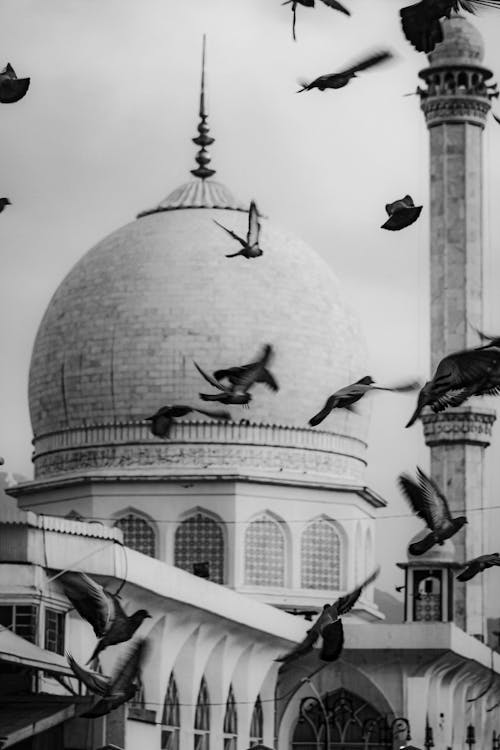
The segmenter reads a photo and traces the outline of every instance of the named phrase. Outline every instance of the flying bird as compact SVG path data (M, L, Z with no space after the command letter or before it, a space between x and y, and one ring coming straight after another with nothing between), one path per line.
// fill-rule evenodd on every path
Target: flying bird
M277 387L276 382L270 373L266 374L267 366L272 358L273 352L272 346L268 344L264 346L261 356L259 359L249 365L238 375L233 371L237 368L230 368L233 372L231 373L230 386L223 385L219 380L207 373L195 362L194 363L199 372L207 381L221 392L220 394L199 394L201 399L207 401L218 401L225 404L229 404L248 405L253 396L247 391L257 382L267 382L270 376Z
M79 716L86 718L94 718L106 715L119 706L133 698L137 690L140 677L140 669L145 657L147 641L139 639L132 644L126 657L122 660L112 676L107 676L84 668L68 653L67 660L75 676L93 693L100 696L100 700L88 711Z
M15 103L24 97L28 90L30 83L30 78L25 78L19 79L10 63L7 63L6 67L0 72L0 103Z
M394 201L393 203L386 204L385 208L389 218L381 227L382 228L393 231L400 230L414 223L418 218L422 210L422 206L415 206L412 197L406 194L402 199Z
M261 225L260 225L258 212L255 201L251 201L249 212L248 229L246 239L241 237L215 220L212 221L224 230L242 245L242 249L234 253L224 256L230 258L241 255L249 259L261 256L263 252L259 245Z
M400 9L401 20L403 31L406 37L416 50L428 53L433 51L435 45L443 41L443 32L440 20L451 17L452 11L458 12L462 9L471 13L475 13L476 6L485 6L500 7L500 0L422 0L417 3Z
M327 74L318 77L310 83L300 80L299 82L302 87L296 93L317 88L321 91L328 89L339 89L347 85L353 78L357 77L357 73L379 64L393 57L391 52L385 50L369 56L363 59L353 66L337 73Z
M288 663L311 651L320 636L324 639L319 656L324 661L331 662L337 660L342 652L344 637L341 617L350 611L359 598L363 590L373 582L379 574L381 568L377 568L367 579L352 591L344 596L339 598L331 605L325 604L321 613L307 633L302 642L282 657L274 660L278 662Z
M436 544L443 545L444 541L458 532L467 521L466 517L462 516L453 518L450 512L447 499L433 480L417 466L417 475L418 483L407 474L400 475L398 479L399 487L414 513L425 522L430 532L424 538L409 545L409 553L416 556L424 554Z
M59 577L65 594L78 613L93 627L95 634L99 640L92 655L87 663L92 662L98 655L102 651L109 646L128 641L146 618L152 617L146 610L140 609L130 616L126 615L121 606L116 595L107 592L97 583L83 572L67 571Z
M374 380L369 376L365 376L354 383L338 390L328 398L323 408L309 420L309 426L315 426L321 423L331 412L334 408L344 408L350 411L354 411L353 404L360 400L369 390L377 390L397 392L410 392L419 389L421 384L416 381L412 381L393 387L383 387L374 385Z
M493 566L500 566L500 553L493 553L480 556L464 563L463 565L465 569L457 576L457 580L464 581L470 580L479 573Z
M216 381L220 381L227 379L233 387L237 387L242 378L260 363L257 361L241 366L230 367L225 369L219 369L212 374ZM272 390L276 392L280 389L277 382L270 370L265 367L259 367L254 382L257 383L262 383L266 385Z
M213 411L196 408L186 405L168 405L160 408L156 413L149 417L145 418L145 421L151 422L150 429L151 433L155 436L163 438L169 438L171 429L177 418L181 418L194 411L217 420L227 421L231 419L230 413L225 410L213 410Z
M498 395L500 391L500 348L491 343L486 346L453 353L443 358L437 367L432 380L425 383L419 394L416 408L406 427L412 426L419 417L424 407L428 406L436 413L444 410L449 407L459 406L472 396L491 395Z
M3 211L6 205L11 205L11 203L9 199L5 197L1 197L3 198L0 198L0 213Z
M315 7L315 0L285 0L282 5L292 4L293 19L292 26L292 32L293 40L296 41L295 26L296 28L296 9L297 5L301 5L305 7ZM350 16L350 11L344 7L341 3L336 0L321 0L326 6Z

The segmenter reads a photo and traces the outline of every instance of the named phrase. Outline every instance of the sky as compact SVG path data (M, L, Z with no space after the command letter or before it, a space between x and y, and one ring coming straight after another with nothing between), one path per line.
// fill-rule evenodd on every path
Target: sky
M408 45L399 26L399 3L394 0L344 0L353 15L349 18L322 5L297 10L297 44L291 40L291 11L277 0L7 0L3 0L0 30L1 67L9 60L20 77L31 75L31 89L20 103L0 108L0 192L13 202L0 216L0 340L3 359L0 371L0 449L7 471L31 476L31 435L27 398L29 360L36 331L51 296L76 261L100 239L154 205L189 177L196 150L190 139L196 134L202 34L208 34L207 71L209 122L216 141L210 151L217 176L244 203L255 197L262 212L307 242L331 265L361 320L370 355L369 370L377 382L392 382L410 376L429 376L428 135L417 97L402 95L414 91L427 58ZM413 409L414 396L385 394L373 398L367 483L389 502L377 524L377 546L384 566L379 585L392 593L403 577L393 562L405 560L408 537L421 528L399 495L395 481L398 473L429 464L419 425L411 430L402 429ZM500 259L494 240L500 233L500 213L494 210L500 199L500 128L491 117L484 134L485 164L485 330L500 332ZM337 69L380 47L393 50L395 60L361 75L344 90L296 94L298 77L309 79ZM383 232L384 205L408 193L424 208L418 222L403 232ZM485 7L473 20L485 38L485 63L500 77L500 12ZM499 505L500 464L494 458L500 444L497 436L487 460L488 503ZM491 519L500 522L500 513L491 511Z

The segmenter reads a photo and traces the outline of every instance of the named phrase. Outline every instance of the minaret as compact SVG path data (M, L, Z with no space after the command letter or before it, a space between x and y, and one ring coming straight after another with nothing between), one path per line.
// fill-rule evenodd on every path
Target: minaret
M460 15L442 22L444 39L429 56L430 66L418 73L428 87L418 91L430 136L430 208L431 367L433 371L442 357L451 352L478 345L477 335L472 327L483 328L483 132L495 88L485 83L493 74L481 65L484 51L481 35L469 21ZM467 516L468 524L453 538L458 562L486 553L483 543L484 514L478 510L484 505L484 452L489 443L495 412L473 403L437 414L425 414L422 418L426 443L431 448L431 474L449 498L452 512ZM484 638L484 613L483 578L478 576L469 583L456 585L453 620L469 633Z

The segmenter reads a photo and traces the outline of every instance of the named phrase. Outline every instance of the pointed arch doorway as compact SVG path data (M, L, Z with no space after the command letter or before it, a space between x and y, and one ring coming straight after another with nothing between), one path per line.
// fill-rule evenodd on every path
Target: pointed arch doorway
M341 688L322 697L323 708L316 698L310 697L303 698L300 705L299 714L292 737L292 750L392 750L393 744L391 727L386 717L381 714L370 704L355 694Z

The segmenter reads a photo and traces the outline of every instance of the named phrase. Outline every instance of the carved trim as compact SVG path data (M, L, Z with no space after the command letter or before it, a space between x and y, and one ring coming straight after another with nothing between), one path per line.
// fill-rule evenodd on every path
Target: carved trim
M421 108L425 116L428 127L446 122L462 122L467 121L479 125L482 129L485 126L486 118L491 106L487 98L471 97L459 97L448 95L446 96L428 96L421 101Z
M468 444L486 447L491 443L492 426L496 419L496 414L492 411L475 412L468 410L461 411L450 411L438 414L429 413L422 415L425 442L429 446L448 444Z

